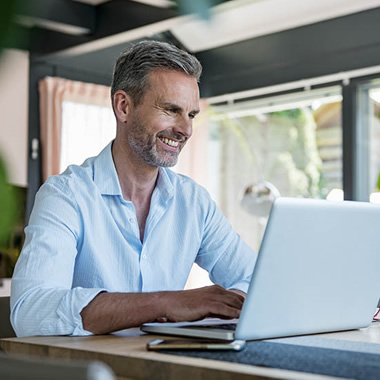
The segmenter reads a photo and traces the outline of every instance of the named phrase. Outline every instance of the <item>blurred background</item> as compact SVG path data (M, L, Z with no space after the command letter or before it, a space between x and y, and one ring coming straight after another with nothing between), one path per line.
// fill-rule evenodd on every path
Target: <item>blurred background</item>
M115 58L132 43L145 39L167 41L195 55L204 67L200 85L203 109L195 123L194 134L174 170L190 176L207 188L232 225L255 250L259 248L272 201L278 195L329 199L380 202L380 0L233 0L229 1L105 0L46 0L18 1L2 0L0 7L0 115L0 277L3 285L0 289L5 294L9 292L9 279L23 243L23 229L28 220L37 190L48 176L60 173L71 163L81 164L85 158L95 155L115 136L115 124L109 97L109 88ZM187 285L191 287L207 284L207 276L196 267Z

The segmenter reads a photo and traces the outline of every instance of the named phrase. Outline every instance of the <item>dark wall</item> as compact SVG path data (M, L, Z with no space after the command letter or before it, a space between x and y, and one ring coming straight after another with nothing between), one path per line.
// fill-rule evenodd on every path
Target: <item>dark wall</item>
M202 97L209 97L234 92L247 90L345 71L372 66L380 64L380 7L371 10L314 24L280 32L201 52L197 56L203 64L204 69L201 86Z

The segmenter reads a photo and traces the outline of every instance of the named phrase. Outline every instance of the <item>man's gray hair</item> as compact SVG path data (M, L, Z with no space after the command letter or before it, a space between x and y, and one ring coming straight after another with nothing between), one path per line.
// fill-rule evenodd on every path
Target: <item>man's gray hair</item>
M202 70L200 62L192 55L168 43L156 41L145 40L134 45L120 55L115 64L111 88L111 96L112 100L116 91L121 90L125 91L132 99L135 105L138 105L149 86L148 74L154 70L178 71L183 72L199 81Z

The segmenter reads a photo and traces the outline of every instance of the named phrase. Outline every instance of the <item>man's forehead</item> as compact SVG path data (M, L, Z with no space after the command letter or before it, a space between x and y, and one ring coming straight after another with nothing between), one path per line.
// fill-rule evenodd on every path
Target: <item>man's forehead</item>
M171 70L157 69L156 70L152 70L148 75L149 81L154 83L155 82L162 82L166 84L171 85L175 84L179 82L188 82L195 83L198 88L198 85L196 79L192 76L182 71Z
M186 100L199 103L199 91L198 84L195 78L190 76L185 73L173 71L168 71L166 72L160 71L152 74L153 74L150 78L150 88L147 93L151 92L157 102L172 103L180 103L182 99L188 99Z

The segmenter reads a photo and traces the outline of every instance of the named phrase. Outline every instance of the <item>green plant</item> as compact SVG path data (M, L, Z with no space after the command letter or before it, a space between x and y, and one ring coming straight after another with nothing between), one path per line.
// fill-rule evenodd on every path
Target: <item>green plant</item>
M14 268L20 253L19 249L13 248L4 248L0 247L0 278L11 278L13 274Z
M17 210L18 198L18 194L14 187L10 186L8 182L6 169L4 161L0 158L0 277L9 277L12 275L14 266L19 254L19 250L9 246L12 232L18 216ZM16 8L22 5L22 1L10 0L2 0L0 3L0 59L3 46L12 46L18 38L12 29L12 22Z
M17 5L15 0L2 0L0 3L0 55L3 47L3 44L5 41L9 43L13 41L14 37L11 30L12 28L12 21L14 12Z
M6 172L5 165L0 157L0 223L0 245L5 245L7 242L12 229L16 220L17 195L13 188L7 183L7 176Z

